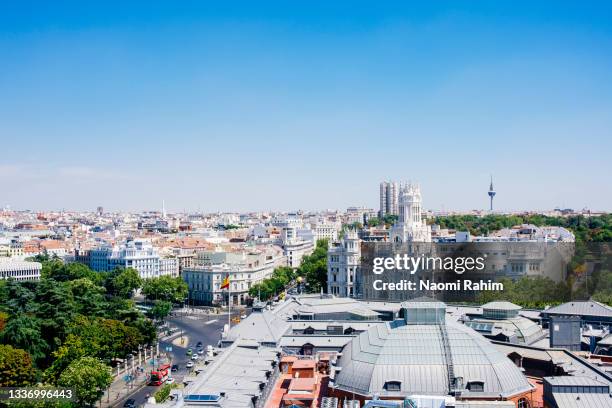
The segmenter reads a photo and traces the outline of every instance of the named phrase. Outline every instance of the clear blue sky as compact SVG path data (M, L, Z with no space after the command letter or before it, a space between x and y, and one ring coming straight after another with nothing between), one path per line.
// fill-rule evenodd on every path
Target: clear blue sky
M378 182L383 179L420 181L427 209L486 209L489 174L493 174L498 194L495 200L499 209L548 209L558 206L612 210L612 7L610 2L517 1L388 2L179 2L36 2L20 1L0 4L0 204L23 209L92 209L99 205L112 210L159 209L163 198L169 210L198 209L209 211L344 208L351 205L378 206Z

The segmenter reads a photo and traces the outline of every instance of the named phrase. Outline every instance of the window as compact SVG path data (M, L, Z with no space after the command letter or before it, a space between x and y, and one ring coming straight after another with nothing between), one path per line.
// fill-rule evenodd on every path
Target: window
M386 381L384 387L387 391L394 391L398 392L401 391L401 382L399 381Z
M526 398L522 398L518 400L517 408L531 408L531 406L529 402Z
M484 390L484 382L480 381L471 381L473 382L468 382L467 387L467 389L471 392L483 392Z

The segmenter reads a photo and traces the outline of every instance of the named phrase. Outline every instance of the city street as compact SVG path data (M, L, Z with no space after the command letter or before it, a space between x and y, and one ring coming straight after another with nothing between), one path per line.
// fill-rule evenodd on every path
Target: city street
M177 384L181 384L184 378L188 375L196 375L186 368L186 364L191 358L185 354L190 346L195 353L197 342L202 341L204 348L209 345L216 347L220 339L224 324L227 324L227 314L219 315L206 315L208 314L196 315L191 314L183 316L176 316L168 319L168 322L171 327L176 327L179 331L173 334L169 339L160 341L160 352L163 356L167 347L172 347L172 351L167 353L169 356L172 364L176 364L180 367L178 371L171 374L175 379ZM117 401L112 407L122 407L125 401L129 398L134 398L138 407L145 403L147 395L153 395L161 386L145 386L137 391ZM181 345L179 340L181 331L183 335L188 341ZM153 367L149 362L145 371L150 371Z

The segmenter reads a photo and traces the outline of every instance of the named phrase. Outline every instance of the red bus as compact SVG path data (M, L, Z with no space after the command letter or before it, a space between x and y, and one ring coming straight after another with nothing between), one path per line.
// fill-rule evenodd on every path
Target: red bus
M159 366L157 370L151 370L149 384L150 385L158 386L163 384L168 377L171 365L167 364Z

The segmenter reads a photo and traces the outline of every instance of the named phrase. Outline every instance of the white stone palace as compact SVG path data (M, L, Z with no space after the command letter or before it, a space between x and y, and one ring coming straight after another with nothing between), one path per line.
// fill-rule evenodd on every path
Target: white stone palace
M399 198L399 221L391 228L390 235L390 241L399 243L412 242L431 242L431 228L422 218L422 201L421 197L420 186L411 184L400 185Z

